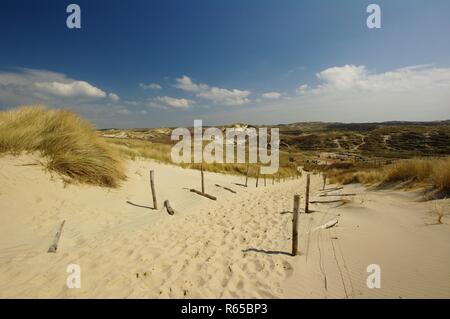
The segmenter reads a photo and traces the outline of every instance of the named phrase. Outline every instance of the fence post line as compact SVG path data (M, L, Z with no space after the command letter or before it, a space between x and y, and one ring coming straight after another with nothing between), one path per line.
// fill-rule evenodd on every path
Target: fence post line
M309 201L310 183L310 174L307 174L306 188L305 201L305 213L308 214L309 212Z
M155 188L154 181L154 171L152 170L150 170L150 180L152 195L153 201L153 205L154 209L157 209L157 204Z
M298 213L299 209L300 197L299 195L294 195L294 200L293 217L292 222L293 220L292 235L292 256L296 256L297 255L298 247L298 228L297 230L298 224Z

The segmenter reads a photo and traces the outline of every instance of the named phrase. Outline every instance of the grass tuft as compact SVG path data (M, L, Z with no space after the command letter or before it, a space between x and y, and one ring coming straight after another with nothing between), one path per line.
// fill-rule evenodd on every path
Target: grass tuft
M38 152L48 159L48 168L71 178L75 181L102 186L115 187L125 178L124 169L120 156L99 137L91 124L81 118L71 111L58 109L49 109L39 106L26 106L15 109L0 112L0 153L8 153L19 154L23 152Z

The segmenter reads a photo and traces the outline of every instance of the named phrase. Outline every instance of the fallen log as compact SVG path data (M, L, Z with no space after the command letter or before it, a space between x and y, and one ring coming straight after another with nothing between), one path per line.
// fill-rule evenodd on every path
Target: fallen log
M199 195L203 196L212 200L217 200L217 198L216 197L202 192L194 189L190 189L190 192L193 192Z
M175 212L170 205L169 201L167 200L164 201L164 206L166 209L168 214L170 215L174 215Z
M233 193L237 193L237 192L227 187L222 186L218 184L215 184L216 187L222 188L228 191Z
M48 252L49 253L56 253L58 246L59 241L61 236L62 230L64 226L65 222L65 220L64 219L60 226L56 234L55 235L52 245L49 247Z

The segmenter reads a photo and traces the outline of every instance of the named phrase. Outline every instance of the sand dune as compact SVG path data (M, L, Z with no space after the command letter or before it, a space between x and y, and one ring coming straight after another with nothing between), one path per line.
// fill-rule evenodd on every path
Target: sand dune
M233 184L244 181L240 177L206 173L206 191L219 198L216 202L189 192L189 188L200 188L200 172L147 161L128 161L128 179L118 190L82 185L65 185L58 176L52 176L36 163L40 159L32 156L0 157L0 297L5 298L217 298L371 298L450 297L450 227L446 218L443 225L434 225L431 202L420 202L418 193L384 191L372 192L353 185L337 192L358 194L347 198L345 206L338 203L311 205L312 214L301 214L299 220L299 257L290 257L292 205L293 194L304 194L305 178L255 188L254 180L249 181L250 187L244 188ZM66 285L66 266L73 263L81 265L81 289L69 289ZM382 288L369 290L366 285L368 264L380 264ZM46 253L61 220L66 220L57 254ZM156 188L160 209L153 211L149 182L149 169L156 172ZM312 176L312 200L325 200L319 196L322 180L319 176ZM168 198L176 213L170 217L162 207L162 201ZM335 218L339 224L329 229L317 228ZM237 195L217 187L216 183L237 190ZM439 201L448 207L448 201Z

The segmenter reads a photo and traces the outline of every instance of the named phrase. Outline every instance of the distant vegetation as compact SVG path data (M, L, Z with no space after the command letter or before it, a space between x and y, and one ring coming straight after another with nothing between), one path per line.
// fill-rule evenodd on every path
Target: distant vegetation
M48 160L47 167L76 181L103 186L115 187L125 178L124 169L119 154L113 150L98 135L91 125L70 111L50 109L35 106L33 107L26 107L0 112L0 153L11 153L18 154L22 152L38 152Z
M450 193L450 158L434 158L401 160L391 164L379 167L370 167L370 165L360 163L344 165L331 165L327 167L322 167L322 170L326 172L332 183L350 184L351 183L361 183L380 187L395 186L400 186L403 188L423 187L428 188L438 197L447 197Z

